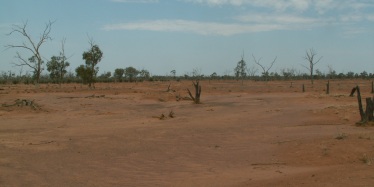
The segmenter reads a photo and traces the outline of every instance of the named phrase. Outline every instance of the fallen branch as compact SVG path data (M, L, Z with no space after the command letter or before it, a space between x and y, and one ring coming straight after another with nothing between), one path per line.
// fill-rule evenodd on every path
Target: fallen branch
M28 144L31 145L38 145L49 144L54 142L56 141L41 141L41 142L36 144L30 143Z
M177 92L175 90L171 89L170 90L171 82L168 86L167 90L165 91L168 92Z
M14 104L2 104L3 107L6 107L19 106L17 107L22 106L29 106L35 110L37 110L41 109L40 106L39 106L32 100L22 99L18 99L16 100L15 100Z
M151 116L154 118L159 118L157 119L164 120L168 118L168 117L171 118L175 118L175 112L174 114L173 110L171 110L168 115L169 116L165 116L163 113L159 116Z
M84 97L87 98L102 98L106 96L104 95L95 96L95 94L94 94L92 95Z
M267 165L286 165L286 163L282 162L276 162L272 163L257 163L251 164L252 166Z

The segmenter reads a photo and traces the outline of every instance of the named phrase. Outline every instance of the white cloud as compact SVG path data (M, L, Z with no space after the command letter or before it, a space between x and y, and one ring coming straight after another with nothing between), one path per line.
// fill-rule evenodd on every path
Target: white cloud
M368 32L368 29L359 27L358 28L356 27L346 27L342 28L342 31L341 36L345 38L351 38L356 36L357 35L363 34Z
M127 3L155 3L159 1L157 0L111 0L112 2Z
M356 14L352 14L350 15L346 15L340 16L340 20L343 22L358 22L363 20L363 16L361 15Z
M300 11L306 10L310 6L311 2L311 0L186 0L184 1L203 4L206 4L210 6L220 6L224 5L241 6L245 5L248 6L261 7L270 8L274 9L278 11L283 11L289 8Z
M270 23L287 24L309 24L318 23L322 21L320 20L315 18L311 18L303 17L295 15L291 15L283 14L285 15L271 14L250 14L246 15L238 16L235 19L239 21L246 22L266 23Z
M281 12L285 11L290 10L298 12L303 12L312 9L316 11L320 14L324 14L326 12L330 10L337 9L344 10L361 10L366 8L370 8L374 7L374 2L370 0L185 0L183 1L202 4L206 4L210 6L221 6L225 5L238 6L256 7L265 8Z
M366 19L369 21L373 21L374 23L374 14L368 14L370 15L366 15Z
M374 4L369 1L359 0L180 0L183 1L202 4L213 6L222 6L226 5L235 6L243 6L258 7L261 9L249 9L251 13L233 17L233 22L229 23L211 22L203 22L190 20L176 19L151 20L147 21L139 21L115 24L108 24L103 27L104 30L137 30L167 32L178 32L193 33L203 35L218 35L227 36L248 33L281 30L302 30L316 28L331 24L342 25L352 25L364 21L374 21L374 14L365 14L358 10L363 10L367 11ZM111 0L117 2L140 2L144 3L151 2L158 2L158 0ZM352 29L346 32L350 34L357 33L363 33L363 29L357 30ZM255 12L265 9L276 10L274 11L262 11L263 13Z
M179 32L193 33L203 35L218 35L227 36L246 33L260 32L264 31L281 30L286 30L283 26L275 24L244 24L232 23L228 24L224 23L206 22L202 22L183 20L157 20L153 21L147 21L127 23L115 24L107 25L102 28L107 31L116 30L135 30L156 31Z

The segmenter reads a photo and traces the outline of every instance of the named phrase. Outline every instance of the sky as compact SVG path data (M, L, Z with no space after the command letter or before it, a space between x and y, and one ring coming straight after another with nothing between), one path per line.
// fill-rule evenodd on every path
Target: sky
M10 44L19 45L26 41L24 37L16 34L9 35L13 25L22 25L27 22L27 29L33 40L37 42L48 21L54 21L50 35L53 38L42 45L41 53L46 61L61 51L61 40L66 37L65 51L70 63L69 71L75 72L75 68L84 63L81 55L90 48L89 39L91 37L104 53L104 57L98 65L100 74L109 71L113 73L114 69L132 66L138 69L146 69L153 75L170 75L171 70L175 70L177 75L189 74L195 69L208 76L215 72L219 75L234 74L234 69L243 56L248 67L262 68L254 64L253 55L264 67L269 66L276 56L276 61L270 72L280 72L284 69L294 68L301 72L309 72L305 67L309 63L304 59L307 50L312 49L323 59L314 67L327 74L329 67L339 73L346 73L350 71L374 73L374 0L0 0L0 72L12 71L16 73L32 72L30 68L14 66L17 61L14 57L17 51L26 58L32 57L29 52L21 49L7 49L3 46ZM46 68L43 73L47 73Z

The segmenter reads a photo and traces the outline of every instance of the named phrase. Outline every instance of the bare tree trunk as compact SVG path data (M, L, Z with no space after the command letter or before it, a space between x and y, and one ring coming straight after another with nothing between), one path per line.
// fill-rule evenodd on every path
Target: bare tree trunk
M367 119L363 109L361 96L359 86L357 86L353 88L351 92L350 96L353 97L355 91L357 91L357 98L359 109L361 119L360 123L364 123L368 121L365 120ZM372 106L371 107L371 116L373 115ZM368 109L368 105L367 106L367 111ZM368 103L368 99L367 102Z
M366 105L365 120L368 121L373 121L373 101L371 97L367 97L369 98L366 98Z
M40 53L40 48L44 42L45 43L48 40L52 40L51 36L50 38L50 33L52 26L54 22L50 21L46 24L45 28L38 41L33 41L31 36L29 32L27 30L27 22L23 23L23 25L13 25L13 27L11 31L8 35L17 34L20 36L24 37L24 39L28 42L24 42L21 44L16 45L10 44L5 46L7 49L14 48L22 49L28 51L32 53L32 56L28 59L21 56L19 52L16 52L16 58L18 59L19 63L15 63L16 66L27 66L33 69L36 83L37 87L38 85L40 80L40 76L42 71L42 64L43 62L42 57Z
M359 107L360 117L361 115L361 121L364 121L365 115L364 111L363 110L362 102L361 97L360 90L358 86L356 86L357 94L358 103Z
M200 103L201 87L199 84L199 81L196 81L196 84L194 81L193 84L195 88L195 97L193 97L189 89L187 89L188 93L194 102L195 104L199 104Z
M302 92L305 92L305 85L303 83L302 88Z

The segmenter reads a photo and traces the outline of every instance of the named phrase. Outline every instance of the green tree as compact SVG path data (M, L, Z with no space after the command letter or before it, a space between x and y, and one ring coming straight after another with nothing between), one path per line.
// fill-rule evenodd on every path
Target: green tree
M129 79L130 82L133 82L135 77L137 77L137 76L139 73L139 71L133 67L130 66L130 67L125 68L124 71L125 77Z
M173 70L170 72L174 79L176 78L176 70Z
M64 76L67 72L66 68L70 65L68 61L67 63L67 59L65 55L64 45L65 43L65 39L63 39L62 42L62 51L61 51L59 56L52 56L50 61L47 62L47 69L50 73L50 78L57 81L61 87L61 83Z
M89 84L89 87L94 86L96 76L99 70L99 68L95 66L101 61L101 60L103 56L103 52L100 49L98 45L94 44L93 40L91 38L90 40L90 48L88 51L84 52L82 56L85 61L85 75L88 76L86 82L87 83Z
M243 53L242 58L237 64L236 68L234 69L235 75L237 79L241 78L243 80L246 76L247 75L246 72L247 68L246 63L244 60L244 55Z
M361 78L364 79L365 79L369 76L367 72L365 71L364 71L360 73Z
M90 82L90 77L93 72L91 72L91 69L84 65L81 65L75 69L77 77L80 77L82 80L84 84L86 84Z
M150 78L150 74L148 70L143 69L138 72L140 77L143 79L141 80L145 80Z
M102 82L109 82L110 80L111 75L112 77L111 72L106 72L102 73L102 74L98 76L99 81Z
M117 68L116 70L115 68L114 75L115 80L120 81L118 82L122 82L123 77L125 70L122 68Z
M349 71L348 73L347 71L346 77L351 79L354 78L355 73L351 71Z

